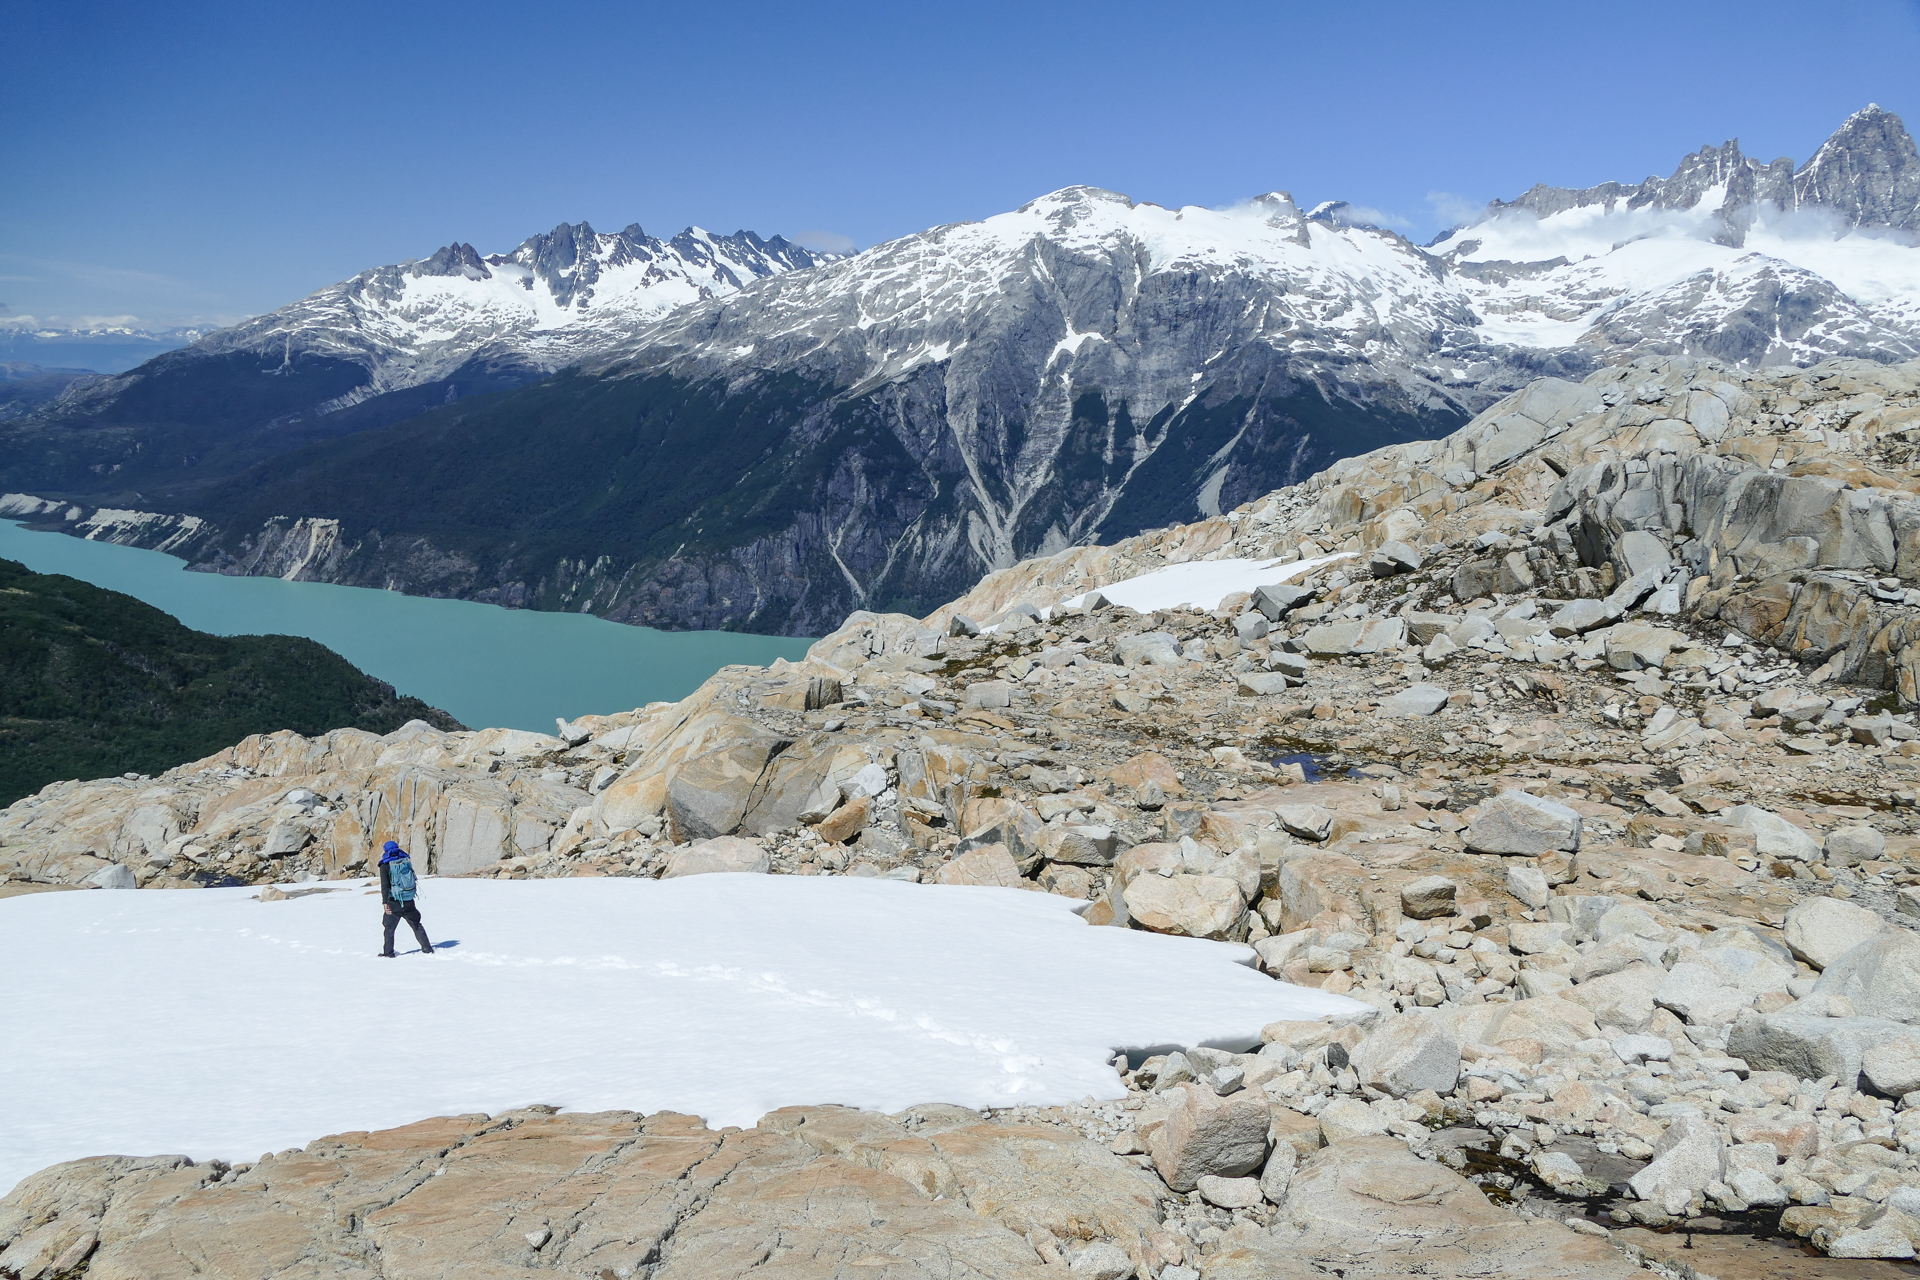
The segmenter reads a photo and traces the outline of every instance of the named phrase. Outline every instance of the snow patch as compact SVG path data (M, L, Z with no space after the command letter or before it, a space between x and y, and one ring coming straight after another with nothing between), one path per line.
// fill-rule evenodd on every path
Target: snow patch
M23 1104L0 1133L0 1188L55 1162L115 1152L248 1160L334 1132L390 1127L437 1115L500 1111L538 1102L574 1109L672 1109L743 1127L785 1104L838 1103L890 1111L934 1100L981 1108L1123 1096L1111 1059L1116 1049L1206 1043L1248 1047L1271 1021L1359 1011L1357 1002L1261 976L1245 947L1086 925L1069 899L1034 892L839 878L709 875L680 879L426 880L420 903L427 928L448 947L430 959L408 950L395 960L378 959L379 901L354 880L285 902L259 903L252 889L48 893L0 900L0 1094Z
M1348 552L1290 562L1236 558L1192 562L1169 567L1096 588L1110 603L1143 612L1180 607L1194 607L1212 611L1229 595L1291 580L1331 563L1355 557ZM1082 595L1063 602L1058 608L1078 607L1086 597Z

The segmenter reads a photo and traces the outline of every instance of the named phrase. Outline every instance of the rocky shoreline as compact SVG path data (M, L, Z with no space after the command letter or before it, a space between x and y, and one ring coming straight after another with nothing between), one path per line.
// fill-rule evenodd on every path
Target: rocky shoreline
M1271 1026L1249 1054L1194 1047L1126 1062L1124 1099L1019 1115L774 1113L753 1130L710 1134L690 1118L520 1114L324 1140L251 1169L102 1158L45 1171L0 1203L0 1275L165 1274L150 1248L217 1252L250 1235L238 1205L285 1226L288 1262L214 1272L344 1274L459 1274L463 1248L504 1272L545 1266L585 1275L731 1274L776 1260L802 1275L873 1264L902 1274L997 1275L1064 1266L1085 1276L1404 1275L1416 1253L1432 1275L1600 1275L1629 1270L1687 1232L1770 1229L1835 1259L1911 1259L1920 1238L1920 846L1920 675L1920 366L1845 361L1759 373L1688 360L1642 360L1575 383L1537 381L1447 439L1377 450L1220 518L1015 566L926 619L857 613L798 664L724 669L687 700L525 732L269 735L159 777L56 784L0 814L0 863L13 887L259 883L263 899L363 873L365 850L397 837L441 875L675 875L721 870L999 885L1081 898L1089 922L1248 944L1265 972L1363 1002L1352 1019ZM409 1200L372 1189L458 1149L500 1151L520 1132L565 1134L544 1173L495 1169L486 1204L538 1204L548 1244L515 1208L396 1263ZM1296 565L1287 583L1149 614L1109 604L1098 592L1148 573L1233 560ZM592 1189L621 1160L649 1161L653 1133L691 1151L658 1235L600 1220L643 1203ZM913 1224L858 1250L820 1224L876 1196ZM1085 1188L1082 1207L1019 1217L1066 1186ZM1017 1192L967 1161L1027 1169Z

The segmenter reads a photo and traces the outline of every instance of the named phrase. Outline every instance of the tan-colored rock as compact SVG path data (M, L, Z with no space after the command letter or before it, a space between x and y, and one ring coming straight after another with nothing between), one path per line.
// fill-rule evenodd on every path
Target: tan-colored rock
M1146 752L1132 757L1109 771L1109 776L1119 786L1138 789L1150 782L1157 785L1166 796L1183 796L1186 792L1172 763L1158 752Z
M816 830L823 839L836 843L843 843L863 830L867 824L870 812L870 799L863 796L840 806L817 825Z
M1018 867L1005 845L996 843L974 849L944 864L934 876L937 883L955 885L972 885L1017 888L1023 883Z
M1201 1176L1239 1178L1258 1170L1267 1156L1270 1113L1265 1099L1245 1090L1222 1098L1203 1085L1181 1085L1168 1092L1180 1095L1164 1125L1154 1132L1150 1145L1154 1164L1169 1187L1180 1192L1194 1191Z
M1625 1280L1640 1273L1602 1240L1579 1234L1554 1221L1515 1218L1491 1204L1470 1181L1440 1164L1419 1160L1399 1139L1361 1137L1327 1147L1303 1161L1291 1180L1281 1220L1272 1231L1277 1253L1341 1266L1349 1276L1522 1276L1547 1280Z
M1192 937L1221 939L1230 936L1245 914L1245 900L1238 883L1225 877L1181 873L1168 876L1144 875L1131 879L1122 894L1131 918L1152 931Z
M716 873L767 873L771 867L769 857L763 845L757 841L734 837L719 837L690 843L685 849L676 851L669 859L661 878Z
M1133 1168L1096 1145L1052 1130L977 1124L909 1133L893 1120L828 1111L774 1113L760 1128L719 1134L684 1116L518 1114L433 1120L395 1130L337 1135L224 1176L178 1157L84 1160L29 1178L0 1204L0 1269L39 1276L56 1260L85 1257L89 1276L123 1280L179 1274L180 1259L213 1280L324 1274L483 1280L545 1267L587 1277L652 1266L657 1275L688 1278L740 1274L748 1258L798 1280L865 1273L1038 1279L1045 1272L1027 1233L1042 1226L1060 1240L1114 1239L1139 1258L1159 1220L1153 1196Z

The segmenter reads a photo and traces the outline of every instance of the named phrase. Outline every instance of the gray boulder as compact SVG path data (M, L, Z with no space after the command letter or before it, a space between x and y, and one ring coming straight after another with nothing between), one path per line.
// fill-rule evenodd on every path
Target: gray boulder
M1307 653L1315 657L1327 657L1351 654L1365 654L1404 647L1407 636L1405 619L1395 618L1356 619L1322 624L1309 628L1300 640Z
M1583 821L1578 813L1564 804L1511 789L1483 803L1463 834L1467 848L1476 852L1535 856L1554 851L1578 851Z
M1299 1149L1289 1142L1281 1141L1274 1147L1260 1174L1259 1185L1264 1198L1275 1204L1283 1203L1287 1189L1300 1157Z
M1489 1202L1481 1189L1443 1164L1416 1157L1401 1138L1380 1136L1352 1138L1312 1153L1293 1174L1272 1232L1257 1234L1263 1248L1242 1267L1230 1269L1232 1253L1224 1249L1206 1260L1210 1280L1293 1280L1323 1273L1305 1261L1330 1262L1351 1277L1462 1276L1631 1280L1644 1274L1603 1240L1578 1234L1552 1219L1520 1217Z
M1289 805L1276 806L1275 811L1276 816L1286 830L1298 838L1322 842L1326 840L1330 834L1333 816L1330 811L1319 805Z
M1649 668L1660 669L1668 652L1686 647L1690 642L1688 637L1678 631L1641 623L1616 625L1606 636L1604 653L1609 666L1619 671L1631 671Z
M1278 651L1269 654L1267 661L1269 671L1282 673L1297 680L1304 679L1311 665L1310 659L1304 655Z
M1239 1178L1255 1172L1266 1159L1271 1115L1263 1093L1247 1089L1222 1099L1204 1087L1191 1085L1179 1087L1180 1098L1165 1123L1154 1132L1150 1144L1153 1163L1170 1189L1184 1193L1197 1189L1201 1177Z
M1643 1030L1655 1013L1654 995L1665 983L1667 976L1657 963L1634 963L1619 970L1578 984L1562 993L1562 997L1589 1010L1598 1024L1616 1026L1629 1031Z
M685 842L732 834L740 827L753 792L770 759L789 744L772 734L759 733L700 755L680 767L668 785L667 810L675 841Z
M1435 714L1446 706L1450 695L1444 686L1421 682L1383 700L1378 709L1379 716L1390 718L1424 717Z
M1856 1008L1872 1011L1877 1016L1905 1022L1920 1022L1920 937L1903 928L1893 928L1843 954L1823 971L1813 990L1817 994L1843 995L1852 1000Z
M1166 876L1150 874L1134 877L1125 887L1121 896L1132 921L1153 932L1203 938L1224 939L1235 929L1245 911L1245 898L1237 882L1222 876L1183 874Z
M283 819L273 823L260 851L264 857L284 857L300 851L312 839L312 833L305 823Z
M1089 824L1074 824L1061 829L1046 828L1035 841L1035 846L1049 861L1080 866L1110 866L1119 850L1119 838L1110 826Z
M1538 866L1527 864L1516 864L1508 867L1505 880L1508 892L1527 907L1537 910L1546 908L1552 900L1551 888L1545 874Z
M1920 1038L1908 1034L1879 1044L1867 1050L1862 1057L1862 1074L1873 1089L1884 1096L1898 1098L1920 1089Z
M1420 552L1408 544L1398 541L1387 541L1373 551L1368 562L1369 573L1375 578L1383 578L1414 572L1422 566L1423 558Z
M1629 578L1651 570L1663 574L1672 565L1672 556L1665 544L1657 535L1643 530L1630 530L1620 535L1613 547L1613 556L1621 578Z
M1705 964L1682 962L1675 964L1654 994L1653 1003L1674 1013L1691 1025L1713 1026L1732 1021L1741 1011L1751 1006L1755 994L1727 984L1717 970Z
M1299 682L1281 672L1248 672L1237 676L1236 695L1244 697L1267 696L1284 692Z
M1315 593L1311 589L1289 584L1278 584L1254 589L1250 602L1252 607L1271 621L1278 621L1290 611L1311 601Z
M1563 638L1581 634L1611 622L1617 621L1619 615L1610 611L1601 601L1590 599L1578 599L1564 606L1554 614L1549 625L1551 634Z
M1421 1014L1405 1014L1384 1019L1351 1051L1349 1062L1361 1083L1399 1098L1428 1089L1445 1096L1458 1085L1461 1068L1460 1045L1452 1030L1437 1017Z
M1776 814L1752 804L1742 804L1727 811L1720 820L1727 824L1754 833L1756 852L1764 855L1798 861L1814 862L1821 859L1821 847L1808 833Z
M110 863L99 868L91 875L84 882L105 889L112 889L116 890L137 888L136 878L132 870L124 864Z
M1879 830L1864 824L1837 827L1826 836L1825 853L1828 865L1838 867L1852 867L1866 861L1876 861L1884 857L1885 841Z
M1641 1200L1651 1202L1673 1214L1683 1213L1694 1195L1723 1176L1725 1169L1725 1150L1719 1131L1712 1123L1699 1116L1681 1116L1674 1119L1655 1146L1651 1161L1628 1181L1628 1185Z
M1087 1245L1072 1256L1067 1270L1073 1280L1124 1280L1135 1275L1136 1269L1133 1261L1121 1247L1108 1241L1098 1240Z
M1155 631L1122 637L1115 644L1116 653L1124 667L1133 668L1143 665L1176 666L1182 662L1178 642L1171 633Z
M1841 1231L1826 1248L1827 1255L1832 1258L1902 1260L1916 1257L1916 1249L1904 1216L1881 1208L1863 1216L1854 1227Z
M1535 1175L1557 1193L1573 1197L1585 1197L1593 1192L1579 1163L1564 1152L1542 1151L1534 1154L1530 1162Z
M1728 1054L1744 1059L1752 1071L1781 1071L1806 1081L1832 1076L1851 1088L1860 1075L1866 1052L1879 1045L1911 1035L1911 1029L1900 1023L1873 1017L1837 1018L1786 1013L1749 1017L1735 1023L1728 1037Z
M1011 705L1012 687L1007 681L989 680L976 682L968 686L965 691L964 704L968 709L1004 709Z
M1785 940L1795 956L1815 968L1823 970L1855 947L1887 931L1890 927L1871 911L1837 899L1821 897L1807 900L1795 906L1786 915L1783 933Z
M1197 1181L1197 1189L1206 1203L1229 1210L1254 1208L1263 1201L1260 1179L1250 1177L1226 1178L1203 1174Z

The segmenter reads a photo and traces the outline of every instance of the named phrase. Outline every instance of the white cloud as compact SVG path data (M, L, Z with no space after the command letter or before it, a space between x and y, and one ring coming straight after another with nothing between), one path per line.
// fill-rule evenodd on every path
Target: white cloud
M1479 220L1485 213L1486 202L1476 202L1465 197L1442 191L1430 191L1426 199L1437 220L1446 226L1469 225Z
M1343 202L1331 212L1334 221L1342 225L1363 225L1400 230L1411 230L1415 225L1412 220L1389 211Z
M841 254L850 254L856 252L858 246L850 237L833 231L814 229L801 231L792 237L793 241L808 249Z

